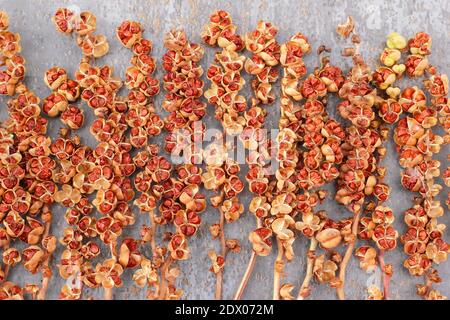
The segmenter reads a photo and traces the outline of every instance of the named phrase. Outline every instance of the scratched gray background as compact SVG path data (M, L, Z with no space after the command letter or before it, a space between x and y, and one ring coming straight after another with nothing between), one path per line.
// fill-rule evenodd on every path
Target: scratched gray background
M259 19L270 21L280 28L278 42L286 41L290 36L299 31L308 36L314 48L324 44L333 48L332 60L347 71L350 64L338 55L345 44L336 37L335 26L349 15L354 17L363 42L362 53L374 65L388 33L396 31L407 37L418 31L426 31L432 35L434 44L431 61L445 73L450 72L450 60L447 55L450 48L450 2L445 0L411 1L382 0L360 1L343 0L327 1L323 0L243 1L182 1L178 0L146 1L92 1L0 0L0 9L8 12L10 19L10 30L21 33L23 54L27 61L27 85L43 99L50 92L42 80L45 70L56 65L66 68L72 75L77 68L81 55L74 38L57 33L50 19L57 7L72 5L78 6L82 10L91 10L97 17L97 32L107 35L110 45L110 53L97 62L115 65L115 75L122 76L131 56L130 52L119 44L115 37L114 30L124 19L134 19L140 21L145 29L144 36L150 38L154 44L153 55L160 59L164 51L162 44L163 34L174 27L184 27L191 41L200 42L200 33L210 14L217 9L227 9L231 14L240 34L253 30ZM198 235L190 243L193 258L180 264L183 274L179 281L180 287L185 289L185 299L209 299L214 297L215 276L208 271L210 264L206 251L218 245L217 241L211 241L206 225L217 221L217 212L211 207L203 215L203 224ZM250 246L246 238L254 223L254 218L246 213L238 222L226 226L226 236L239 239L243 242L241 254L228 254L224 278L224 298L232 298L249 258ZM395 225L400 232L405 231L401 213L411 205L412 195L402 191L399 181L399 168L393 144L390 140L385 164L389 170L387 181L393 189L392 196L388 204L394 208L397 218ZM391 285L392 299L415 299L415 285L423 280L411 277L401 265L405 256L401 247L387 254L386 260L394 265L395 271ZM258 258L254 274L243 297L247 299L270 299L272 295L272 275L274 254L264 258ZM290 282L297 287L303 278L307 240L299 237L294 244L296 257L286 268L286 277L282 282ZM353 258L348 269L347 296L352 299L362 299L366 297L365 286L369 276L359 269L357 260ZM125 286L114 290L114 299L143 299L146 293L132 284L130 271L124 275ZM10 279L21 283L39 283L41 276L30 276L20 265L13 269ZM311 299L335 299L335 290L323 285L319 286L314 281ZM96 143L89 133L89 126L94 116L87 106L83 105L87 115L85 126L79 131L84 143L92 146ZM444 282L439 287L443 294L450 296L450 270L448 261L439 267ZM59 237L65 225L62 208L54 207L55 219L51 231ZM330 198L323 206L332 217L341 217L349 214ZM48 298L56 299L63 281L57 275L51 279ZM269 108L268 127L277 127L278 115L277 102ZM123 231L125 235L135 235L141 223L148 223L147 216L141 216L136 212L137 220L136 225ZM58 119L50 119L49 132L54 137L62 124ZM213 110L210 106L206 120L208 127L220 127L213 117ZM206 68L212 62L214 49L208 48L202 64ZM102 290L85 290L83 297L102 298ZM317 58L311 54L306 60L310 71L317 65ZM1 97L0 119L6 119L6 99ZM249 194L245 191L241 196L243 203L248 206ZM446 168L445 155L449 148L441 152L440 158ZM162 114L160 106L162 93L156 101L157 108ZM444 223L450 223L448 214L439 220ZM52 262L54 267L59 260L60 250ZM335 114L334 103L327 108L331 114ZM159 79L162 75L160 66L157 73ZM251 94L244 90L247 97Z

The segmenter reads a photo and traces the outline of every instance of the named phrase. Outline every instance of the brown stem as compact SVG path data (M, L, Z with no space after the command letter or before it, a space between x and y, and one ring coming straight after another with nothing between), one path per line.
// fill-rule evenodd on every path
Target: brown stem
M273 300L279 300L280 286L281 276L283 272L284 268L284 263L283 259L284 253L284 248L282 242L278 237L277 240L277 247L278 251L277 256L274 267L274 271L273 290Z
M104 293L104 300L112 300L113 296L113 288L105 288Z
M169 256L164 263L161 268L161 279L159 292L160 292L158 300L165 300L168 284L166 277L166 273L172 262L172 258L173 257Z
M111 257L115 260L117 260L117 250L116 252L117 246L117 240L114 240L110 242L110 247Z
M37 300L45 300L46 294L52 273L50 268L49 267L52 256L52 254L47 252L47 256L43 264L42 273L43 278L42 279L42 284L40 289L37 295ZM44 240L49 234L51 224L51 220L45 223L45 228L43 236Z
M220 214L220 219L219 224L220 232L219 234L220 238L221 252L221 256L222 256L224 260L226 256L226 242L224 228L224 214L222 210L219 210ZM216 282L215 299L217 300L221 300L222 298L222 293L223 273L223 269L222 267L216 275Z
M246 270L242 279L234 296L233 300L240 300L244 292L249 280L254 268L256 262L256 258L257 256L254 250L253 249ZM257 228L261 228L261 222L259 218L256 218L256 222Z
M315 258L315 251L319 242L313 236L310 240L310 245L309 250L307 254L307 270L306 275L298 293L297 300L303 300L307 297L308 297L311 291L310 288L310 282L312 278L313 274L313 270Z
M150 245L151 251L151 255L154 259L157 255L156 237L156 233L157 225L155 221L154 211L150 210L148 213L149 218L150 222L151 234ZM155 295L159 300L160 292L160 286L156 286L155 291Z
M110 242L110 247L111 257L116 260L117 260L117 251L116 253L117 240L114 240ZM112 300L113 298L113 287L109 288L105 288L104 291L104 300Z
M389 300L389 296L390 290L389 291L391 275L389 275L389 274L385 268L386 268L386 266L384 258L384 250L380 250L379 256L379 260L380 266L382 273L383 284L384 292L384 300Z
M156 239L155 241L156 235L156 224L153 210L148 212L151 224L151 228L152 236L150 242L151 249L152 251L152 255L155 256L156 252Z
M222 267L216 275L216 282L215 299L217 300L221 300L222 298L222 291L223 273L223 269Z
M4 274L4 280L2 281L0 281L0 283L5 282L6 282L10 269L10 265L5 265Z
M0 278L0 284L7 281L8 273L9 275L10 266L9 264L5 264L5 268L3 272L4 272L4 278L2 281ZM5 252L8 248L9 250L9 244L6 244L3 248L3 249Z
M37 300L45 300L46 295L46 291L47 291L51 276L43 276L42 284L41 288L38 293L37 298ZM48 268L49 262L48 264L48 260L45 267Z
M360 211L358 211L354 216L353 220L352 229L352 233L354 237L352 241L349 244L346 251L342 261L340 265L340 271L339 276L340 284L337 288L337 294L339 299L341 300L345 300L345 295L344 288L345 284L346 268L349 262L352 255L356 240L359 222L360 216Z
M245 272L240 284L237 290L233 299L236 300L240 300L243 294L253 270L256 262L256 256L257 258L256 252L252 250L251 256Z

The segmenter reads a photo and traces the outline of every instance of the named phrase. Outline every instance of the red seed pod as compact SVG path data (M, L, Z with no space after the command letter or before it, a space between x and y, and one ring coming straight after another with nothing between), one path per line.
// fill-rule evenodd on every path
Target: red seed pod
M67 100L62 94L56 93L52 93L51 95L44 99L43 108L42 106L42 111L51 117L55 117L61 112L67 109L68 105L68 101Z
M419 32L415 34L414 38L410 39L408 42L408 46L412 54L425 55L429 55L431 52L432 38L431 40L431 36L424 32Z
M194 235L197 231L197 230L201 223L201 219L198 214L194 211L190 211L180 210L175 215L174 222L177 227L178 228L180 233L181 233L187 237L190 237Z
M47 86L53 91L58 89L63 83L67 81L67 73L65 69L58 67L54 67L46 71L44 78L44 80Z
M75 31L81 36L83 36L92 33L96 28L96 18L91 12L87 11L83 12L81 12L76 18L74 22Z
M384 250L393 250L396 246L397 242L398 232L391 226L378 225L374 230L373 237L372 235L372 240L375 241L379 249Z
M149 56L152 51L153 45L151 41L147 39L141 38L142 39L138 39L134 44L133 43L132 50L135 55L139 55L144 54Z
M128 48L131 48L136 42L142 38L142 29L140 23L133 21L125 20L127 21L122 22L120 26L117 28L116 33L117 37L122 44L123 45Z
M327 87L325 83L319 78L313 75L311 75L303 82L301 90L302 96L307 99L315 99L319 98L324 97L327 92Z
M407 75L412 78L415 77L419 77L423 75L425 71L429 66L429 63L427 58L423 56L419 55L415 55L413 54L409 56L408 57L405 63Z
M379 114L382 119L388 124L392 124L398 121L403 110L401 104L396 101L392 99L388 99L388 100L382 102L379 107Z
M73 31L73 27L74 13L70 10L67 8L58 8L53 17L52 16L52 21L53 21L58 31L64 33L70 33Z
M23 263L26 270L33 274L35 274L38 270L40 266L44 259L45 255L44 251L39 247L35 245L28 247L22 251Z
M125 238L122 242L119 253L119 263L125 268L134 268L138 266L142 260L142 256L138 249L139 242L137 240L130 238Z
M345 79L343 75L342 71L339 67L327 65L327 66L321 69L319 73L319 76L322 81L326 84L328 92L338 92L341 87L343 84Z
M164 199L160 206L159 207L159 212L160 210L162 221L161 219L162 224L167 223L173 221L174 218L177 212L178 212L183 209L182 208L181 204L176 201L172 199L168 198L169 199Z
M411 112L411 113L415 111L419 108L426 105L426 97L423 91L421 90L417 87L407 87L401 94L399 100L399 102L405 112Z
M404 245L404 250L406 254L413 255L417 253L421 254L425 252L429 237L426 231L421 227L410 227L404 235L402 235L401 240Z
M80 252L83 256L85 259L90 260L96 257L100 254L101 250L99 246L95 243L91 241L89 241L80 248Z
M187 240L184 235L178 233L174 235L173 235L169 242L168 248L170 252L172 258L176 260L185 260L189 258L189 252Z
M404 219L406 224L410 227L414 227L418 228L421 227L425 227L429 219L423 207L419 205L415 205L414 207L409 209L405 211L405 214Z
M57 88L57 92L63 95L69 102L73 102L77 100L79 98L80 94L80 87L79 85L76 81L69 79L64 82Z
M155 156L150 159L145 168L146 172L147 172L151 175L154 182L159 183L160 183L170 178L170 174L172 169L172 166L169 161L165 158L161 156Z
M253 249L258 256L267 256L270 252L272 247L272 243L270 239L272 235L272 230L269 228L262 227L264 228L259 228L250 233L249 238L250 242L252 243Z
M67 109L61 113L61 117L60 118L63 123L67 125L70 129L75 130L77 130L81 128L84 122L84 111L75 106L71 105L69 105Z

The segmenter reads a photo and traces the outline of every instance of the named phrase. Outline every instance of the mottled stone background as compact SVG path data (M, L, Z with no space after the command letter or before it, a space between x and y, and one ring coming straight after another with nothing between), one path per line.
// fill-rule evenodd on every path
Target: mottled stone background
M27 61L27 85L42 98L51 93L42 80L45 71L52 66L61 66L73 74L78 65L81 55L73 37L67 37L57 32L50 19L57 7L74 5L83 10L91 10L97 17L97 32L105 34L110 41L110 53L97 62L115 66L115 75L122 76L132 54L115 39L115 28L125 19L139 20L145 29L144 36L154 41L154 55L160 60L164 52L162 42L164 33L173 28L184 27L191 41L200 42L200 33L210 14L217 9L225 9L230 12L241 34L252 30L260 19L268 20L280 28L278 41L283 42L296 32L301 32L308 36L314 48L322 44L333 48L332 60L348 71L349 61L340 57L339 52L346 45L334 34L335 26L349 15L353 16L362 39L362 53L374 66L388 32L397 31L408 38L418 31L427 31L433 38L433 54L430 61L447 74L450 70L449 54L450 46L450 2L443 0L413 1L389 0L354 1L348 0L219 1L182 1L178 0L146 1L92 1L0 0L0 9L7 11L10 17L10 30L21 33L23 54ZM206 225L216 222L218 216L216 210L209 207L202 216L204 223L195 239L191 240L192 259L179 264L183 273L179 283L186 293L184 297L191 299L208 299L214 296L214 275L208 271L210 265L207 250L218 246L217 241L212 241ZM242 240L242 253L228 255L224 278L224 298L231 298L242 276L250 254L250 246L246 238L254 224L254 218L246 213L238 222L226 226L226 236ZM399 168L393 142L388 141L388 154L384 162L389 170L387 181L392 187L392 196L388 204L394 208L397 218L395 225L401 233L405 229L402 217L403 211L411 206L412 195L402 190L399 181ZM393 299L415 299L415 285L423 280L411 277L401 264L405 257L401 247L386 255L386 260L394 265L395 271L391 286ZM263 258L258 258L253 276L244 297L248 299L269 299L272 295L272 274L274 259L273 255ZM283 282L290 282L297 287L304 275L307 240L299 237L294 244L296 257L286 268L286 276ZM359 269L357 260L353 258L349 266L346 290L349 298L362 299L366 298L365 287L370 276ZM131 283L131 271L124 275L125 286L114 290L114 299L143 299L146 291L138 289ZM13 269L11 279L20 283L39 283L41 275L31 276L19 266ZM335 299L335 293L333 289L313 283L312 299ZM89 126L94 116L87 106L83 105L87 115L86 124L79 132L85 144L96 145L89 133ZM444 280L439 288L445 295L450 296L450 272L448 262L442 264L439 269ZM55 208L55 220L51 230L59 237L65 225L63 208ZM323 206L332 217L341 217L349 214L330 198ZM56 300L63 281L56 275L51 281L48 297ZM127 228L123 234L135 236L141 223L148 223L147 216L142 216L135 210L138 217L135 227ZM277 127L278 115L277 101L269 110L268 127ZM49 132L54 137L62 124L58 119L50 119ZM210 106L206 120L208 127L220 128L213 116L213 108ZM211 63L215 49L208 48L202 64L204 68ZM311 54L306 60L310 71L317 65L317 57ZM101 290L85 290L85 297L102 297ZM1 97L0 119L7 118L5 100ZM248 205L249 193L245 192L240 196L243 202ZM443 167L447 166L445 155L448 149L441 152ZM162 93L155 102L160 114ZM328 108L331 114L335 114L335 103L331 103ZM441 222L448 224L450 220L447 211ZM52 264L56 266L60 255L58 251ZM160 64L157 77L162 77ZM243 91L249 99L250 91Z

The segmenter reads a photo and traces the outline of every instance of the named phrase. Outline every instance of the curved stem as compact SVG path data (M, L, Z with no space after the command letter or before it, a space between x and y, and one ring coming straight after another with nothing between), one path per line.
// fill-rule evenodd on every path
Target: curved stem
M50 267L49 267L52 256L53 255L49 252L43 264L42 275L43 277L42 281L42 285L37 295L37 300L45 300L46 294L52 273ZM47 221L45 225L45 231L44 229L43 239L45 239L49 234L51 223L51 221Z
M37 300L45 300L46 295L46 291L47 291L51 276L44 276L42 281L42 285L40 290L39 291L37 296ZM48 262L46 266L48 269Z
M161 268L161 279L159 292L159 296L158 300L165 300L168 284L166 277L166 273L172 262L172 258L173 257L169 256L164 263Z
M116 240L110 242L110 247L111 257L116 260L117 260L117 254L116 250L117 244ZM109 288L104 288L104 300L112 300L113 298L113 287Z
M148 213L150 220L151 224L151 228L152 236L150 242L151 249L152 251L152 255L154 256L156 252L156 239L155 241L156 235L156 224L155 220L154 213L153 211L149 211Z
M379 261L382 273L384 296L384 300L389 300L389 296L390 290L389 291L390 281L391 275L387 272L384 257L384 250L380 250L379 259Z
M0 285L2 282L6 282L7 280L8 275L10 270L10 265L5 265L4 273L4 277L3 281L0 281Z
M9 264L5 264L5 269L3 270L4 276L3 281L1 278L0 281L0 285L2 282L6 282L7 280L10 269L10 265ZM5 252L8 248L9 250L9 244L6 244L3 248L3 249Z
M278 251L277 256L274 267L274 271L273 290L273 300L279 300L280 287L281 275L283 273L284 267L284 263L283 259L284 253L284 248L281 240L277 238L277 247Z
M226 242L224 228L224 214L222 210L219 210L220 214L220 218L219 225L220 231L219 235L220 235L221 254L223 258L224 260L226 256ZM221 300L222 298L222 293L223 273L223 269L222 267L216 275L216 284L215 299L217 300Z
M251 256L245 272L240 284L237 290L233 299L234 300L240 300L243 294L251 275L255 265L257 256L255 252L252 250Z
M105 288L104 293L104 300L112 300L113 296L113 288Z
M312 278L313 274L313 270L315 259L315 251L319 242L313 236L310 240L310 245L309 250L307 254L307 270L306 275L298 293L297 300L303 300L310 295L311 290L310 289L310 282Z
M358 225L359 225L360 212L357 212L354 216L353 220L352 229L352 233L354 236L353 240L350 242L348 246L342 261L340 265L340 271L339 276L340 284L337 288L337 294L339 299L341 300L345 300L345 294L344 290L345 282L346 268L348 264L353 253L353 251L355 244L357 236Z
M257 256L254 250L253 249L245 272L236 292L234 296L233 300L240 300L244 292L249 280L254 268L256 262L256 258ZM261 222L259 218L256 218L256 222L257 228L261 228Z

